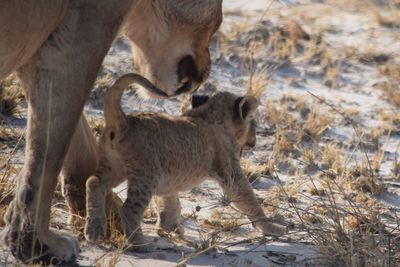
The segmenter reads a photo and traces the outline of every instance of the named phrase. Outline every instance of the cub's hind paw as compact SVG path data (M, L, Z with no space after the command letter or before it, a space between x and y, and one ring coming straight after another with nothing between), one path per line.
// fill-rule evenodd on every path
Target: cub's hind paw
M132 252L145 253L149 252L153 252L156 248L154 241L146 240L147 241L143 240L144 241L138 241L132 242L128 245L127 249Z
M96 242L101 240L104 239L107 233L107 227L106 218L96 217L93 218L89 217L86 220L86 222L84 232L85 237L88 241L92 242Z
M279 237L285 234L287 231L286 227L278 224L266 221L256 222L255 224L258 229L261 230L264 235L268 235L276 237Z

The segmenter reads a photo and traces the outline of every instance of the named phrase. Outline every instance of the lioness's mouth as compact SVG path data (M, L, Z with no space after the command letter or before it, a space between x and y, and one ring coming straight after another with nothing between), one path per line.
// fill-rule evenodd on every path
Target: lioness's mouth
M192 80L191 82L190 80L186 82L182 84L183 85L179 87L176 91L175 95L179 95L183 93L186 93L190 91L192 86Z

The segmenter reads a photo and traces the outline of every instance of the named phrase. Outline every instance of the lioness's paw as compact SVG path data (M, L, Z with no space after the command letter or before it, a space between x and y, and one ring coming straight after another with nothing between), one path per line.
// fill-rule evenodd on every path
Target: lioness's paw
M80 251L78 242L73 236L66 232L52 231L50 230L44 231L38 234L33 231L31 227L27 226L22 230L18 231L12 227L8 226L2 231L1 235L4 239L5 244L6 244L16 258L27 264L36 263L40 263L45 265L54 264L52 265L63 264L68 265L74 263Z
M88 241L92 242L96 242L102 240L106 235L107 231L107 227L106 218L104 217L87 217L84 232L85 237Z
M57 260L58 258L58 262L66 264L70 263L75 262L78 255L80 251L79 244L78 240L71 234L65 231L50 230L46 233L41 235L41 238L45 244L49 247L50 253L51 255L52 253Z

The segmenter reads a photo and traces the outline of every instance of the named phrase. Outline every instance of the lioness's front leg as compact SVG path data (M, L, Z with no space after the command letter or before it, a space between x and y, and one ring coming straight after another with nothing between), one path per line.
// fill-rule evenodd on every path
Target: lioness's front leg
M114 1L101 0L96 2L96 7L85 1L71 1L64 19L31 61L20 69L19 73L25 87L29 106L28 119L27 141L24 166L18 181L15 197L10 206L5 217L6 225L2 235L14 256L25 262L42 262L46 263L69 262L74 261L79 251L78 243L75 238L68 234L49 230L50 206L58 176L72 135L82 111L88 92L94 81L102 61L116 33L124 13L128 10L129 1L119 1L118 10L115 9ZM108 12L99 12L106 8Z
M265 234L275 236L279 236L283 235L285 231L284 227L277 224L271 222L265 215L263 210L258 202L249 182L241 171L240 166L237 166L234 170L230 170L234 173L223 173L218 181L227 196L240 211L249 218L250 221L260 230Z

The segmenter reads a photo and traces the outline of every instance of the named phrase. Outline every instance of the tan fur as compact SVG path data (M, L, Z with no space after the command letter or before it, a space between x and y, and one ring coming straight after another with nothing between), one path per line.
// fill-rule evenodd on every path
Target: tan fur
M136 249L144 249L138 245L144 242L140 228L140 224L144 210L153 195L161 197L157 202L159 206L159 226L169 232L179 226L180 208L178 193L193 188L208 178L215 179L240 211L246 215L264 234L278 235L282 234L282 228L268 221L240 167L240 149L247 145L255 146L255 132L252 117L259 103L253 96L239 97L227 92L218 93L209 99L202 105L187 112L180 117L174 117L167 114L140 112L127 116L121 110L119 103L122 92L121 84L126 86L127 79L124 75L107 93L105 109L106 127L100 141L100 163L95 173L87 182L87 219L85 229L85 235L88 240L93 241L103 238L106 232L105 195L126 179L128 180L128 194L121 213L122 224L126 235Z
M24 86L28 103L28 130L24 166L19 178L15 197L5 217L6 226L2 233L2 238L15 256L25 262L74 262L79 250L78 243L74 237L66 233L59 233L49 229L50 206L58 176L64 160L64 192L72 213L84 215L84 187L88 174L95 170L97 163L95 142L82 112L86 98L108 49L120 30L131 38L134 55L134 65L137 70L162 89L167 96L194 90L208 75L209 63L208 42L221 20L221 1L209 0L164 1L160 0L73 0L2 0L0 6L0 80L16 69Z

